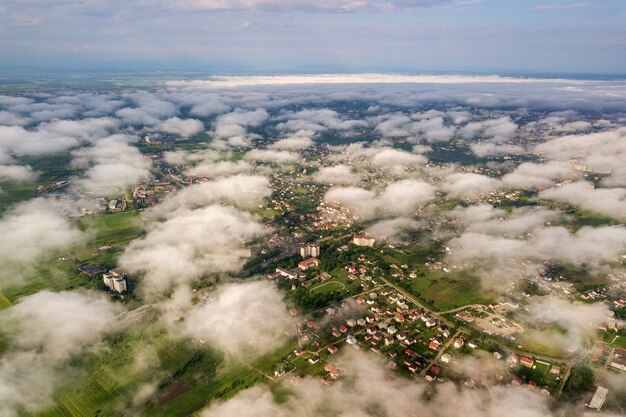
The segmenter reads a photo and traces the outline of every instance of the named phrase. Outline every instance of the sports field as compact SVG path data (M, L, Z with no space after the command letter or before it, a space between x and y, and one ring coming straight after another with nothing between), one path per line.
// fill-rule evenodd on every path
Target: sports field
M322 282L310 288L311 293L318 293L323 294L344 289L347 286L341 282L334 280Z

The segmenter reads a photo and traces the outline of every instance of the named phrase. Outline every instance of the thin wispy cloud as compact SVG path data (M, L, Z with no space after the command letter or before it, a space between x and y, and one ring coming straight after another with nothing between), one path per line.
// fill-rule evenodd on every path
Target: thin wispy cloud
M573 3L551 4L545 4L536 6L531 9L534 10L545 11L556 10L563 10L578 9L591 8L595 8L600 7L596 4L594 4L583 2L579 2L577 3Z
M474 2L450 0L189 0L178 3L178 7L189 9L196 9L217 11L222 10L251 10L274 11L312 11L349 12L372 11L388 11L396 9L422 8L460 4L466 5Z

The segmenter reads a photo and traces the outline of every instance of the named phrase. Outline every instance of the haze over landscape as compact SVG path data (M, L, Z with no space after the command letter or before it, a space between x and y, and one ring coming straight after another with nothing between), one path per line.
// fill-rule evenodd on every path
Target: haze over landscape
M0 347L0 417L45 416L169 416L234 417L393 416L550 417L626 415L626 55L626 1L304 0L82 1L0 1Z

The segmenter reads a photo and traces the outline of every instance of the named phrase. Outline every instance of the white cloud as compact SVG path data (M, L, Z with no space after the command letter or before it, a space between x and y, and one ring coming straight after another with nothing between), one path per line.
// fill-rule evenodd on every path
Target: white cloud
M572 352L584 347L587 339L594 337L598 327L608 321L610 311L607 305L600 303L588 304L576 303L554 296L547 296L543 297L534 297L527 309L528 313L525 318L536 325L555 324L559 326L561 331L535 330L531 331L531 340L535 340L541 344L556 347L564 351Z
M26 182L33 181L37 178L37 175L30 166L18 165L0 165L0 181Z
M277 129L285 131L294 131L307 130L317 132L328 129L345 130L352 129L358 126L364 126L366 123L362 121L344 119L334 110L322 108L324 109L306 109L295 112L290 111L286 111L281 114L278 119L287 120L276 125Z
M411 118L403 114L396 114L383 116L383 120L376 126L376 130L386 137L411 137L415 140L423 138L428 142L440 142L450 140L456 131L456 127L444 125L444 118L436 113L420 114L414 115L419 121L415 121Z
M540 198L567 203L587 209L618 220L622 220L626 219L626 189L622 188L594 188L593 184L583 181L566 184L557 187L541 191L538 196Z
M546 220L545 213L540 213L540 218L534 219L532 211L527 218L503 224L500 228L494 224L490 234L481 228L474 232L470 231L464 233L459 237L452 239L448 244L452 251L449 260L457 265L466 263L477 269L485 284L502 287L525 275L524 267L535 277L543 262L551 262L577 267L585 267L591 274L618 261L626 251L626 228L619 226L598 227L594 228L584 227L573 233L562 227L537 227L523 236L513 236L512 231L527 231L528 227Z
M384 149L373 156L371 160L372 165L378 168L400 168L413 167L423 165L428 161L426 157L419 155L396 149Z
M114 135L98 141L93 147L86 147L73 151L74 160L72 162L73 167L88 168L83 176L75 180L73 186L83 191L100 196L109 196L123 192L131 185L151 177L149 169L152 165L151 160L141 154L139 150L128 143L133 138L123 135Z
M68 292L55 293L43 291L24 298L14 306L1 312L0 319L4 333L8 335L10 341L8 349L0 359L0 415L13 416L22 408L30 412L36 412L51 404L53 394L69 375L65 373L73 368L67 363L74 355L79 355L96 342L106 333L112 330L110 324L119 310L119 306L113 304L101 294Z
M314 142L311 138L315 132L311 131L305 130L301 130L286 138L281 139L271 144L267 149L288 150L296 150L305 149L310 147L314 145Z
M183 80L166 81L166 86L173 88L191 88L195 89L202 88L236 88L245 86L319 84L408 84L412 83L419 84L482 84L486 83L501 84L542 84L546 83L553 84L586 84L586 81L556 79L522 78L495 76L432 75L416 75L382 74L370 73L372 74L331 74L309 75L265 76L216 76L208 80L181 81Z
M253 167L245 161L221 161L217 162L207 161L198 164L193 167L189 168L184 171L184 174L190 176L204 176L215 177L238 174L244 173L250 171Z
M554 160L575 160L580 164L592 171L609 171L610 175L603 179L603 184L609 186L626 186L626 127L607 131L588 134L562 136L537 145L533 152Z
M317 379L304 377L291 387L292 393L281 403L276 402L268 388L256 387L243 391L230 399L210 405L200 416L205 417L265 417L269 416L282 417L296 416L303 417L320 416L320 409L326 414L340 417L422 415L445 417L457 416L462 408L464 415L475 417L495 416L526 417L553 417L545 397L524 387L502 386L474 389L459 388L451 383L438 384L436 390L428 391L428 399L424 395L427 391L427 384L418 380L411 383L385 369L384 364L368 354L351 351L352 355L337 359L337 364L347 375L329 387L321 385Z
M499 181L493 178L484 175L473 173L455 173L448 176L441 187L450 197L471 198L488 193L496 189L501 185Z
M183 150L177 151L169 151L164 153L163 158L169 165L185 165L193 162L206 161L214 161L220 159L222 156L219 151L211 149L203 149L193 152Z
M221 143L225 143L229 146L244 147L250 146L253 136L248 133L248 127L254 127L259 126L267 120L269 115L265 109L257 109L253 111L244 111L239 109L235 111L218 116L214 124L214 135L218 141L217 146Z
M119 259L119 264L130 272L142 276L141 291L144 296L151 299L158 298L179 287L188 285L194 280L210 273L237 271L246 260L245 245L253 239L266 233L266 229L252 216L229 207L212 205L194 210L184 209L177 210L174 216L151 226L146 236L131 243Z
M254 149L249 151L244 155L244 159L252 162L257 161L279 163L277 164L286 163L291 163L296 162L302 158L297 153L288 151L263 150L259 149Z
M200 120L192 119L181 119L177 117L172 117L160 123L157 127L158 130L168 133L180 136L186 138L198 134L204 130L204 124Z
M321 167L313 176L313 180L317 182L338 185L354 185L360 183L360 178L353 172L351 167L346 165L337 165L329 167Z
M418 208L430 202L435 196L436 188L429 184L418 180L406 179L388 185L378 196L375 192L356 187L333 187L324 195L324 200L339 203L347 207L356 218L369 219L379 216L405 216L414 214Z
M407 179L388 185L378 199L378 205L383 212L398 216L409 215L414 213L418 207L423 206L435 198L436 188L430 184L417 180Z
M135 93L125 94L124 97L133 101L137 107L127 107L116 111L115 114L124 124L140 126L145 125L151 126L158 124L161 119L174 116L177 111L176 105L174 103L161 99L154 94L144 91Z
M82 242L86 236L67 219L68 208L61 203L51 200L38 198L14 206L0 220L0 235L4 237L0 241L0 263L2 267L0 274L2 284L7 285L24 278L24 275L28 275L29 267L49 254Z
M540 164L529 162L523 163L516 167L514 171L502 177L502 181L504 184L516 187L528 188L545 187L564 180L577 178L579 175L569 163L555 162L551 162L553 161Z
M193 184L167 196L164 201L150 210L149 214L173 216L179 209L193 209L221 202L227 203L244 208L252 208L259 204L271 194L268 178L257 175L244 175L240 174L217 179L209 182Z
M281 293L273 284L266 281L257 281L246 283L225 285L219 288L214 299L191 311L185 319L184 324L184 333L195 339L207 342L230 356L245 360L271 352L285 343L293 329L293 324L288 312Z
M399 217L401 218L381 220L368 227L367 234L377 238L394 241L395 240L401 240L403 233L409 230L416 229L421 225L418 222L412 219Z
M492 142L497 143L501 143L513 138L517 130L518 126L508 117L501 117L501 118L469 123L460 129L460 135L466 138L472 138L479 135L484 138L488 139Z

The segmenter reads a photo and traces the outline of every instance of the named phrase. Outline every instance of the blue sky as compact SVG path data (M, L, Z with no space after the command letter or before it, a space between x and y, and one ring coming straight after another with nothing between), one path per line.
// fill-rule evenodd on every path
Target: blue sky
M386 71L415 72L428 71L599 73L626 73L626 0L569 1L563 0L228 0L109 0L0 0L0 65L72 68L127 68L157 70L202 69L218 72L279 72Z

